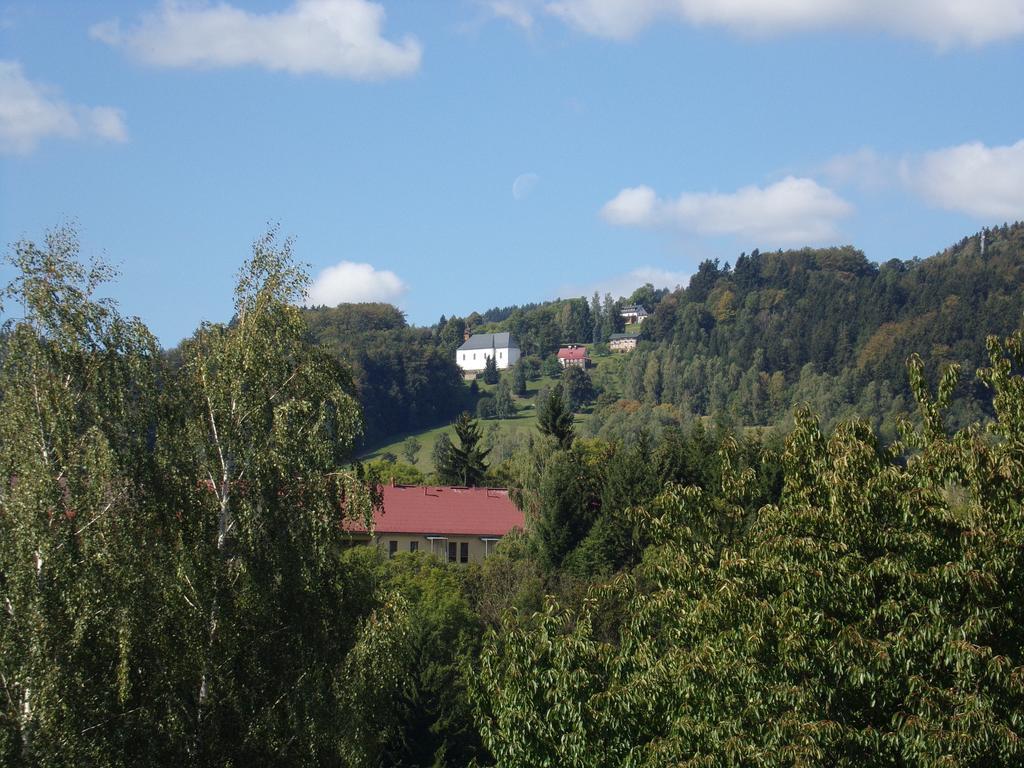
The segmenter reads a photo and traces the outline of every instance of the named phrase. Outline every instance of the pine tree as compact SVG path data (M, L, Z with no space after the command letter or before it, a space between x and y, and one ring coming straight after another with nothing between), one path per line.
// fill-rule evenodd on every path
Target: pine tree
M561 384L557 384L548 393L541 403L538 409L538 429L544 434L556 438L561 449L568 449L574 440L573 423L573 414L563 395L563 389Z
M440 459L440 464L437 468L438 480L443 484L471 487L482 486L487 470L485 460L490 450L479 447L481 432L478 423L469 412L463 412L454 424L458 445L453 443Z
M515 407L512 398L511 385L508 378L504 378L499 382L495 402L495 413L499 419L505 419L512 418L515 414Z
M485 366L483 374L483 379L485 383L492 385L497 383L499 379L499 374L494 353L492 349L492 354L486 357Z
M527 393L527 377L524 363L520 361L515 366L513 370L513 393L519 397L524 397Z

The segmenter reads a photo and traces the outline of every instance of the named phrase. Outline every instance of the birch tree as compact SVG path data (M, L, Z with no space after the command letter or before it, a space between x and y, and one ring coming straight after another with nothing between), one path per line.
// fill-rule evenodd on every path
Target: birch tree
M151 443L157 417L156 394L158 367L155 340L139 321L122 318L112 304L96 297L112 271L101 263L81 265L75 231L66 227L50 232L42 246L19 241L7 259L17 275L2 293L7 320L0 371L0 764L13 765L121 764L131 753L144 762L160 752L175 724L153 663L166 639L167 614L159 610L169 560L158 539L165 521L151 497L154 464Z
M179 571L196 607L188 633L196 671L191 684L195 759L219 765L227 761L313 762L336 759L344 748L345 733L338 726L345 654L355 641L355 620L346 609L354 598L337 555L340 512L367 518L374 494L353 475L341 470L361 429L360 411L347 372L337 361L305 341L305 325L298 308L307 286L306 273L293 262L289 240L279 244L273 231L257 241L239 275L231 324L205 325L183 347L183 364L177 382L176 421L168 425L167 444L175 447L168 464L179 463L183 556Z
M2 294L9 319L0 338L0 762L12 766L97 766L358 763L367 752L358 734L340 726L362 688L352 689L353 668L366 663L378 612L391 610L367 588L368 577L338 555L342 515L369 516L377 492L343 468L361 426L350 378L340 364L306 342L297 304L305 291L305 273L292 262L289 242L279 245L273 232L258 241L239 275L234 318L228 325L205 325L182 348L180 368L164 367L151 333L96 295L112 272L101 264L82 266L74 232L64 227L48 236L43 247L19 242L8 259L18 274Z

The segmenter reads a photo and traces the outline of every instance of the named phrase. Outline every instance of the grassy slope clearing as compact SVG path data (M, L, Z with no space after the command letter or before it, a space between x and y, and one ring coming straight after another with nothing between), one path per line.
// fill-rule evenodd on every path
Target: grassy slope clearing
M454 439L454 431L450 423L417 432L403 433L382 444L366 449L358 458L364 461L379 459L386 453L392 453L404 462L401 449L404 441L409 437L414 437L422 444L415 465L421 472L428 473L434 470L431 459L434 446L441 433L447 433L450 439ZM539 379L527 382L527 396L514 398L517 411L515 417L508 419L479 420L481 429L485 436L494 424L502 434L523 430L536 430L536 399L539 392L556 384L558 379L550 377L540 377ZM497 386L484 384L481 378L477 380L480 391L493 394ZM580 425L590 418L590 412L576 413L575 424ZM599 366L608 359L609 355L595 355L594 360L595 366ZM590 368L592 375L595 369Z

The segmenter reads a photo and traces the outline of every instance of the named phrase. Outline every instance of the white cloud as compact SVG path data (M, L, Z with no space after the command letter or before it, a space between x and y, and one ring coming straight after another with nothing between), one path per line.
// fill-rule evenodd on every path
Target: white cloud
M340 303L381 301L390 302L401 296L407 288L401 279L392 271L375 269L371 264L343 261L335 265L324 269L317 276L308 293L306 302L308 306L321 305L334 306Z
M135 28L123 32L117 20L100 23L89 29L94 38L126 50L139 59L154 66L171 67L220 68L252 65L295 74L314 73L357 79L370 79L407 75L419 69L422 46L412 37L394 43L380 36L386 13L381 5L367 0L297 0L283 12L254 14L222 2L215 5L165 0L157 11L147 14Z
M941 46L960 44L979 45L1024 35L1024 0L650 0L556 0L547 4L546 10L586 33L614 39L628 39L662 18L699 26L718 26L743 34L766 35L825 28L853 28L876 29L903 36L926 40Z
M497 18L506 20L527 31L533 28L534 22L533 3L522 0L481 0L481 5L489 11L491 15Z
M604 205L600 214L610 223L622 226L645 226L656 224L661 217L660 209L664 204L658 200L655 191L648 186L642 185L637 187L625 188L619 192L616 197Z
M1024 218L1024 139L1012 145L990 147L977 141L924 153L884 156L869 148L832 158L822 166L821 172L834 183L855 185L870 191L888 187L901 187L932 205L984 219L1016 220Z
M518 201L527 198L541 178L535 173L525 173L516 177L511 188L513 198Z
M29 80L24 76L20 63L12 61L0 61L0 152L27 154L34 150L40 140L48 137L73 138L93 136L106 140L122 142L128 139L122 111L109 107L88 107L66 103L54 89Z
M836 220L851 213L852 206L833 192L811 179L791 176L766 187L748 186L730 194L710 193L686 193L673 200L660 199L651 187L643 186L624 189L601 209L602 216L612 224L627 226L675 226L704 235L733 235L767 246L771 245L820 243L836 237Z
M904 181L918 194L926 200L945 209L963 212L979 218L1010 220L1024 219L1024 139L1012 145L990 147L978 142L965 144L927 153L919 158L905 160L901 167Z
M629 296L638 288L648 283L652 284L655 288L673 288L688 285L690 273L671 271L649 266L642 266L623 274L615 275L584 285L565 285L559 295L564 296L591 296L596 290L602 298L607 292L616 298Z
M127 131L124 122L124 114L122 110L110 107L95 107L88 111L89 124L92 130L97 136L111 141L124 142L128 139Z
M822 174L832 182L841 185L851 185L870 190L888 187L899 180L899 163L896 159L881 155L873 149L865 147L851 153L836 156L827 161L821 168Z

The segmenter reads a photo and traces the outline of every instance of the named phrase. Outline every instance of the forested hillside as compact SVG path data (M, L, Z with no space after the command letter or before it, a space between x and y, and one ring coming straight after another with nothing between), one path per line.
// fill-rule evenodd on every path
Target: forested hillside
M804 401L829 419L854 413L869 418L891 438L895 433L895 415L908 407L910 394L904 365L911 352L921 354L933 373L956 361L971 371L984 361L986 333L1007 334L1021 326L1024 309L1024 226L1017 224L986 231L985 254L980 253L980 236L972 236L930 259L874 264L852 247L742 254L731 267L706 260L685 289L666 296L643 327L644 343L630 360L621 378L621 396L644 403L670 403L689 413L708 415L724 414L737 424L762 425L775 423ZM964 386L955 416L961 424L987 404L987 394Z
M410 327L399 309L385 304L346 304L305 310L310 340L327 348L352 368L366 423L364 445L379 443L394 435L428 428L450 420L463 408L474 409L474 396L463 384L453 357L466 332L511 331L520 343L530 371L558 372L554 354L565 343L604 344L610 335L625 330L618 310L625 304L643 304L652 314L639 330L642 344L618 367L605 369L595 380L602 407L615 406L593 422L596 431L608 420L621 420L623 409L650 423L652 407L667 406L674 422L707 415L736 426L788 425L794 407L807 403L829 423L853 414L866 418L887 439L895 438L897 417L912 407L904 363L912 352L922 355L933 378L952 362L972 370L983 362L986 333L1007 334L1020 327L1024 316L1024 224L985 230L985 253L981 254L981 232L932 257L876 264L852 247L741 254L733 265L705 260L687 286L671 292L646 284L628 297L597 296L496 308L462 317L448 316L429 328ZM952 424L964 425L988 409L989 395L965 378L951 411Z
M431 329L409 327L398 308L386 304L362 303L304 310L311 341L324 347L351 367L364 415L365 427L364 441L371 443L393 434L432 426L458 413L466 403L466 394L454 356L438 345L436 336Z

